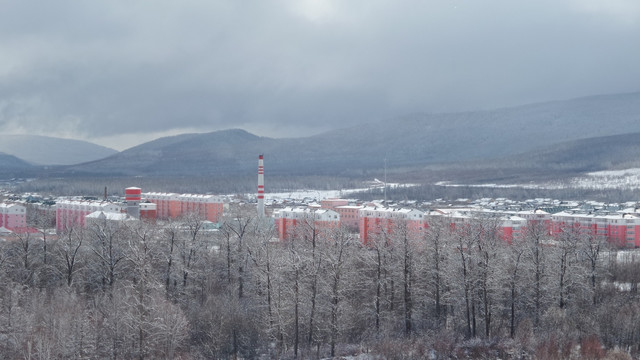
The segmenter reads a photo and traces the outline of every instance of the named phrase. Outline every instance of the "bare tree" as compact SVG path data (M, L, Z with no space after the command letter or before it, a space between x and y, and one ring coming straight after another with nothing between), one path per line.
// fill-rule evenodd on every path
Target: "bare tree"
M521 232L524 241L525 251L523 254L524 258L524 267L533 277L533 294L532 294L534 306L533 322L536 327L538 327L544 303L544 286L546 282L548 263L549 260L547 256L548 249L551 244L549 234L549 225L544 222L535 220L527 221L527 225Z
M48 243L47 235L55 228L56 217L55 219L55 211L49 206L45 205L27 204L26 208L27 220L27 225L36 229L41 234L42 244L42 252L43 260L42 262L45 267L49 266L47 257L49 254L47 247Z
M253 216L249 215L248 211L244 211L244 209L239 209L222 223L221 231L226 242L227 264L228 277L231 281L232 268L236 265L237 277L237 294L240 299L244 298L245 275L245 264L247 260L247 254L244 242L245 238L249 233L252 228L252 224L255 225Z
M112 288L118 276L126 255L124 247L123 230L123 223L119 221L111 221L105 218L94 222L88 225L87 229L92 236L92 251L97 259L96 265L102 288L104 290Z
M592 305L597 305L599 297L599 289L600 278L605 271L604 267L602 265L602 253L607 249L608 245L604 237L600 235L591 233L586 233L581 236L581 241L579 245L579 251L586 258L589 275L590 287L592 294Z
M278 278L273 264L277 262L279 254L275 254L271 247L280 247L272 241L276 236L274 227L264 223L256 229L256 235L247 248L248 253L257 271L256 277L261 284L266 299L268 332L275 342L281 337L281 332L280 325L276 331L276 323L274 306L274 280ZM229 241L227 236L224 238Z
M429 281L427 286L432 294L435 308L435 326L437 330L441 328L447 315L443 300L446 289L445 280L446 276L444 263L450 255L448 250L445 245L450 234L449 225L443 218L437 217L433 217L429 219L427 231L426 229L424 236L425 246L426 251L424 253L425 257L424 261L426 264Z
M339 316L341 299L344 297L343 290L345 282L345 268L348 261L348 257L353 254L350 250L354 247L354 242L349 233L339 230L332 233L331 241L324 246L327 250L326 260L331 289L330 297L331 301L330 312L330 316L329 339L331 351L331 357L335 356L336 343L340 332Z
M181 219L180 226L180 232L179 253L182 271L182 284L183 288L187 287L188 278L194 264L196 262L198 253L203 248L202 235L204 220L199 214L193 213L188 213Z
M501 264L498 255L500 249L508 245L506 241L503 239L499 229L501 219L496 217L490 218L475 219L473 230L477 239L475 242L475 251L477 255L478 286L479 297L482 307L483 320L485 329L484 334L487 338L491 336L491 325L493 313L493 308L498 301L498 294L497 287L502 283L501 276L504 273L499 268Z
M58 255L63 261L63 273L68 287L72 287L74 276L77 271L78 262L80 254L80 250L83 244L85 235L84 233L84 229L76 227L69 227L61 234L56 248Z
M525 252L527 250L525 236L520 235L515 237L512 241L511 245L505 248L503 252L505 254L504 259L506 262L506 269L509 289L509 310L510 316L509 327L510 331L509 336L514 339L516 327L516 315L519 293L519 288L523 286L522 281L522 265Z
M466 322L465 333L467 337L476 337L475 311L473 293L475 290L472 274L473 260L470 253L473 249L477 238L473 236L471 227L465 224L456 227L453 237L455 249L458 256L458 262L457 270L463 291L464 306L464 310Z
M578 245L583 234L579 226L574 224L570 224L563 227L560 232L555 238L557 244L553 248L557 281L557 299L559 308L564 308L567 304L569 288L575 280L573 276L574 267L578 264Z
M410 229L404 221L396 223L390 234L390 245L400 255L395 258L400 262L397 265L401 272L401 279L403 287L402 299L403 311L404 332L406 336L410 336L413 330L413 309L414 301L413 297L414 257L414 252L418 251L416 235L418 235Z
M179 223L172 220L170 220L162 227L162 237L165 241L163 243L165 251L162 252L166 263L165 282L165 286L168 294L170 293L170 289L175 288L177 281L174 279L172 284L174 265L180 234Z
M383 274L387 272L386 268L387 266L386 260L387 258L388 242L385 236L374 236L368 245L371 250L370 254L374 256L369 257L367 263L372 265L374 270L372 274L373 276L375 289L374 298L375 320L375 329L376 333L379 333L381 325L381 321L383 297L382 290L383 290L384 282Z
M34 276L36 273L36 268L39 265L34 258L38 250L35 246L39 238L33 233L27 229L23 229L15 232L17 240L15 243L14 250L18 255L18 257L21 261L21 266L18 267L18 276L21 282L26 285L31 284L35 281Z

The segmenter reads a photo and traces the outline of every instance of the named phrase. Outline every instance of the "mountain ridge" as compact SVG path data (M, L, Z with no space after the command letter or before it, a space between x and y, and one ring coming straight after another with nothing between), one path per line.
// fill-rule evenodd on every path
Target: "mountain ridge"
M391 167L416 166L474 160L484 160L517 154L562 142L603 135L615 135L621 131L640 132L640 93L627 94L599 96L562 101L525 105L518 107L470 112L435 114L415 114L331 131L308 137L277 139L258 136L238 129L200 134L186 134L176 137L158 139L86 165L74 166L74 170L104 173L172 175L211 174L218 172L244 172L254 168L255 155L265 153L268 169L275 173L308 174L363 174L374 169L382 169L386 160Z
M207 133L184 134L154 140L125 150L102 159L67 167L64 171L75 174L94 174L120 176L216 176L234 174L250 174L255 171L257 154L265 154L265 168L270 174L294 175L368 176L368 174L381 172L386 163L389 168L408 168L496 160L530 152L577 140L640 132L640 92L634 93L593 96L569 100L530 104L516 107L470 112L431 114L415 114L397 117L392 120L372 122L305 137L280 139L259 136L238 128Z
M6 135L0 135L0 151L17 157L34 165L71 165L99 159L115 154L116 150L81 140L67 139L36 135L18 135L8 134Z

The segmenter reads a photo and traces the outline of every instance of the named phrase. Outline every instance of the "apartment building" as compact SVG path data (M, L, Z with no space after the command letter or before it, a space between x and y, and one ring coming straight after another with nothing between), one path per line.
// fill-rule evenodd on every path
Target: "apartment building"
M24 228L26 227L26 207L22 205L16 204L0 203L0 227L3 227L7 229Z
M158 218L163 219L174 219L189 214L196 214L209 221L216 223L220 222L224 212L224 202L222 198L214 195L184 194L150 192L142 194L142 198L149 202L156 204L156 213Z
M335 211L327 209L319 209L296 207L288 207L274 212L275 222L279 240L287 240L298 237L302 238L306 237L309 238L312 236L321 237L325 236L331 231L340 227L340 215Z

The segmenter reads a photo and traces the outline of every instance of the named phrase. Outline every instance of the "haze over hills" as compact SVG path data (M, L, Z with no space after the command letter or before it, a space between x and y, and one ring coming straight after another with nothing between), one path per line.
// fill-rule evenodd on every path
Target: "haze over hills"
M0 170L14 170L27 169L31 169L33 166L25 161L18 158L12 155L7 154L0 151Z
M539 168L544 167L554 170L567 170L584 172L604 170L616 170L640 167L640 132L626 134L606 136L570 141L553 145L546 148L533 151L504 159L504 164L511 167L532 168Z
M389 168L411 167L505 158L545 148L552 151L554 145L590 138L640 132L640 93L596 96L571 100L542 103L488 111L440 114L418 114L385 121L372 122L355 127L331 131L311 137L278 139L257 136L242 130L228 130L202 134L188 134L158 139L126 150L104 159L69 167L74 173L98 173L103 174L164 176L234 174L254 171L258 154L265 154L266 169L273 174L310 175L319 174L342 175L365 175L371 172L379 172L384 167L385 159ZM583 161L589 152L574 151L575 161ZM603 157L619 155L607 151L605 146L604 153L596 151L592 154ZM558 145L557 150L567 154L567 150ZM543 155L539 152L534 157L543 161Z
M30 164L29 163L14 156L0 152L0 179L5 180L14 178L18 178L31 177L36 174L38 174L40 169Z
M34 165L70 165L104 158L118 152L109 148L84 141L78 140L56 138L44 136L30 135L0 135L0 151L17 157Z
M640 131L640 93L598 96L551 102L487 111L441 114L418 114L399 118L392 121L383 121L346 130L337 130L312 138L321 142L332 141L332 146L342 143L346 154L387 157L390 164L443 163L508 156L567 141L601 136L621 134ZM358 149L365 150L358 154Z
M422 169L412 171L409 176L415 181L420 178L435 182L445 180L459 184L468 183L513 184L555 180L565 180L585 173L606 170L619 170L640 168L640 133L615 135L568 141L514 155L484 160L458 162L443 166L428 166Z

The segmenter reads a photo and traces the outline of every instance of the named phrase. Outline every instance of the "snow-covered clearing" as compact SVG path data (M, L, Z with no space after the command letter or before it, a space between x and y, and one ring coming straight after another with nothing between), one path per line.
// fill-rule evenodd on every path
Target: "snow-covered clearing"
M640 187L640 168L630 168L632 169L609 171L602 171L586 173L584 176L576 177L566 181L553 181L538 183L514 184L495 184L491 183L485 184L457 184L446 181L437 182L436 185L444 186L459 187L463 186L470 187L516 188L531 189L593 189L597 190L606 189L615 189L628 190L635 189Z
M299 189L281 192L265 192L265 203L300 202L318 202L325 199L338 198L349 199L351 195L355 193L377 189L382 192L385 183L375 179L366 185L369 185L367 187L352 189L330 190ZM387 183L387 188L409 187L416 186L416 184ZM255 198L255 194L245 194L249 198Z

